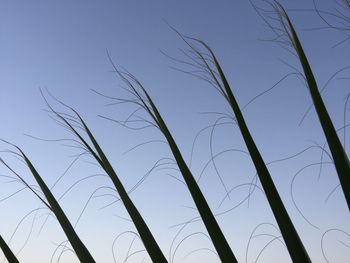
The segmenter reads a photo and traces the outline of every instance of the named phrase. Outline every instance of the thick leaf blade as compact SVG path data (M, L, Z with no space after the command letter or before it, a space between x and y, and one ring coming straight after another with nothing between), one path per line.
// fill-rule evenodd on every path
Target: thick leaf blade
M154 113L154 118L159 126L159 128L162 132L165 137L174 156L178 166L185 181L195 204L216 250L221 261L226 263L227 262L238 262L224 235L209 206L192 173L184 160L180 151L172 135L158 110L153 101L146 90L141 86L140 86L145 95L149 102L153 113Z
M236 118L240 130L255 167L273 213L278 224L290 255L293 261L296 262L307 263L311 261L305 248L294 226L282 201L270 174L260 153L256 145L246 124L245 120L224 73L214 53L207 44L200 40L196 40L204 46L209 51L222 83L223 95L231 108ZM213 69L207 69L211 71Z
M15 255L4 240L0 234L0 247L2 250L6 258L9 263L19 263L19 262Z
M335 129L326 107L324 103L320 93L312 70L306 55L304 51L300 41L291 21L288 16L284 10L283 11L287 20L288 25L291 31L291 36L295 49L297 53L305 75L312 100L317 113L318 118L321 125L334 161L334 163L342 189L344 195L347 203L348 208L350 211L350 164L349 159L343 147Z
M66 235L76 254L79 259L82 263L96 263L89 251L83 243L75 231L72 225L65 214L63 210L54 196L38 172L32 163L29 159L20 148L16 147L21 153L27 165L42 191L46 198L52 210Z
M70 109L76 114L80 121L93 146L96 150L96 153L93 149L89 144L77 131L66 119L56 112L50 107L50 108L60 119L64 121L73 132L79 139L87 149L108 175L112 181L124 205L132 220L149 255L154 262L167 263L166 258L162 252L152 233L138 210L130 198L128 194L114 169L113 168L108 159L89 128L78 112L71 108Z

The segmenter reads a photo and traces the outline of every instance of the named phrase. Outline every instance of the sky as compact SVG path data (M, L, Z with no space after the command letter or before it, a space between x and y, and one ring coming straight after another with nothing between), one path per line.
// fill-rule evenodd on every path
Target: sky
M313 107L300 124L311 102L307 88L296 74L283 78L302 69L295 56L273 40L274 35L247 0L136 1L106 0L42 1L0 0L0 138L19 145L28 155L38 170L57 198L74 186L59 202L97 262L122 262L129 255L128 262L151 262L142 244L131 231L135 230L121 202L113 202L119 197L109 188L102 188L95 193L84 210L85 204L97 188L112 185L108 178L95 176L74 184L87 176L101 174L101 169L87 157L81 158L65 173L79 150L63 142L50 142L33 138L52 139L73 138L71 134L54 121L41 94L40 88L55 109L68 113L50 94L77 110L84 118L111 161L126 189L131 189L159 159L172 156L159 131L155 129L132 130L100 117L124 120L134 111L132 105L111 105L112 101L92 91L115 97L126 98L125 86L115 73L107 55L107 51L115 64L131 72L146 87L166 122L195 177L200 178L199 185L214 213L223 213L217 219L239 262L291 262L275 221L264 194L257 189L249 200L236 207L247 196L249 186L235 187L250 182L256 174L250 157L236 150L246 150L238 127L231 123L224 123L213 129L201 130L217 121L221 113L231 114L225 100L206 82L183 72L194 69L178 60L190 62L188 48L169 25L183 34L204 40L215 51L241 108L254 97L283 79L274 89L247 106L243 112L252 135L266 163L292 156L311 146L324 145L325 139ZM320 148L313 147L292 159L268 165L271 175L300 236L313 262L346 262L350 255L350 218L342 192L338 188L330 195L339 182L332 164L318 165L322 159ZM177 235L183 223L198 216L188 191L178 179L183 179L173 166L153 172L130 196L144 218L164 253L171 262L219 262L202 222L193 222ZM69 249L60 256L60 245L66 238L57 221L47 210L33 210L43 205L32 193L5 176L14 176L3 165L0 169L0 232L21 262L79 262ZM282 1L296 27L320 88L328 83L322 94L336 129L350 121L344 112L345 98L349 91L349 41L342 42L346 32L328 28L325 22L313 11L313 0ZM0 155L31 184L36 184L28 170L9 150L14 149L2 142ZM319 8L328 12L341 10L336 1L317 0ZM226 192L216 172L218 171L228 190L233 189L229 199L224 199ZM338 134L343 142L347 135L342 129ZM328 22L337 23L332 17L326 16ZM211 154L215 156L215 167L211 161ZM344 68L329 82L334 73ZM55 186L55 181L64 173L62 178ZM344 147L349 154L348 142ZM330 162L325 155L323 161Z

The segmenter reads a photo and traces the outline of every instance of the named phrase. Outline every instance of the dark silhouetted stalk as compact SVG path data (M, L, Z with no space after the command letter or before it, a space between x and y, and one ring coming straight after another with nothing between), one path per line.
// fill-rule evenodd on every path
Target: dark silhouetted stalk
M7 244L3 239L1 235L0 236L0 247L2 250L6 258L9 263L19 263L18 259L16 257L12 251L8 246Z
M41 198L40 199L55 215L58 221L66 235L76 254L81 263L95 263L95 261L90 253L78 236L70 222L61 207L52 193L45 183L40 175L37 171L32 163L26 155L18 146L11 144L19 151L21 156L27 165L46 198L47 202ZM2 160L1 161L23 181L23 179L8 165ZM31 191L35 192L32 188ZM29 184L25 183L27 186Z
M179 35L191 49L200 61L202 61L201 68L208 74L212 81L211 82L228 103L236 117L236 120L248 150L250 154L260 180L273 213L278 224L293 262L307 263L311 261L293 224L282 201L263 159L254 141L246 124L245 120L222 69L212 49L204 42L198 39L183 37L180 33ZM203 46L209 53L210 59L203 56L206 56L188 42L187 39L195 41ZM211 65L215 66L215 70L213 69Z
M206 200L195 179L183 158L181 153L167 126L154 103L146 90L143 86L132 74L118 70L108 54L108 56L116 72L129 87L131 92L135 97L138 102L132 101L135 103L146 111L150 116L154 122L154 125L162 132L165 137L174 156L178 166L185 181L195 204L216 250L221 261L225 263L229 263L238 262L230 247L212 212ZM137 85L142 92L141 94L139 90L133 85Z
M87 125L78 113L73 109L69 107L76 115L78 117L83 129L84 129L95 149L95 151L87 142L77 131L73 126L67 119L57 112L48 104L52 112L67 125L78 138L82 144L86 149L94 158L98 162L101 167L107 174L110 178L119 194L122 201L134 224L147 251L153 262L167 263L166 259L143 218L133 203L123 185L109 161L90 130Z
M334 163L338 176L349 210L350 210L350 164L349 159L343 147L332 122L319 91L318 86L307 58L291 21L286 12L281 5L277 5L282 22L284 22L286 32L298 56L303 69L308 88L315 108L321 125L334 161Z

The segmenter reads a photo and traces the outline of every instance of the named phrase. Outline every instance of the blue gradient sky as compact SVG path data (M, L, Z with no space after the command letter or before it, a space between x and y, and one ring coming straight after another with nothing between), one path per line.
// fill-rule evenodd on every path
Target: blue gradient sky
M129 106L105 107L109 101L93 93L91 88L106 94L123 97L122 82L114 75L106 54L107 49L115 62L131 71L148 89L174 136L185 158L189 162L193 140L200 129L215 122L217 116L200 114L208 111L229 112L224 100L207 83L175 70L171 67L189 69L163 55L162 51L176 58L185 58L181 51L187 47L167 25L165 20L183 33L203 39L214 49L230 82L238 101L241 106L294 70L287 66L282 60L299 69L298 60L275 43L263 41L273 35L246 0L232 1L209 1L205 0L185 1L129 1L111 0L11 1L1 0L0 5L0 137L20 145L27 152L50 187L64 171L79 151L60 144L35 140L23 134L52 139L72 137L48 116L39 88L47 89L57 97L78 110L86 120L109 157L128 190L146 173L159 158L172 156L166 146L158 143L148 145L126 154L122 154L139 143L163 139L158 130L132 131L97 117L103 115L118 119L124 119L131 110ZM271 165L271 173L301 237L314 262L326 262L321 250L321 237L327 230L337 228L350 233L350 219L342 193L338 190L325 202L328 195L338 183L333 167L328 164L323 167L318 179L320 167L316 165L304 170L294 179L293 190L296 204L316 228L305 221L293 203L291 196L291 183L295 174L306 165L320 162L321 150L312 149L292 160ZM289 77L267 95L258 99L244 111L247 123L266 162L290 156L316 143L322 145L325 140L313 109L301 126L297 125L310 104L309 93L297 77ZM184 222L197 215L187 189L167 174L182 178L174 170L159 170L154 173L131 196L150 227L165 254L169 255L172 241L180 227L170 227ZM307 30L325 25L313 12L296 10L312 8L312 0L282 1L290 12L321 88L337 70L350 65L349 41L332 49L345 35L334 30ZM78 233L95 258L97 262L113 262L112 242L120 234L134 229L121 203L100 209L115 199L111 191L101 190L88 206L76 228ZM49 218L40 232L47 210L31 214L24 220L9 243L22 262L48 262L58 244L66 239L54 217ZM248 239L254 228L261 223L276 224L265 198L261 192L256 191L249 202L217 218L233 250L240 262L245 262ZM22 216L41 205L29 191L23 191L0 204L0 232L8 242ZM230 151L216 159L216 164L224 181L229 189L250 181L255 171L247 155ZM203 173L200 186L215 213L229 210L247 195L248 187L239 188L219 207L225 192L211 164ZM343 72L331 82L322 95L337 128L343 125L344 98L349 91L349 70ZM60 201L72 222L76 221L91 193L98 187L111 184L105 177L95 177L81 183ZM188 255L192 251L201 248L213 249L205 235L196 235L185 240L179 247L174 257L174 262L220 262L212 252L204 249ZM339 232L327 232L323 242L328 262L348 262L350 238ZM228 149L246 149L235 125L222 125L213 132L213 154ZM101 172L88 157L76 163L54 189L57 198L75 182L83 177ZM192 171L197 178L210 157L210 130L200 135L194 149ZM255 234L266 234L252 239L247 262L254 262L260 251L278 232L270 225L263 225ZM291 262L282 242L275 241L259 256L259 262ZM133 234L125 234L115 243L114 250L117 262L122 262L133 239ZM19 184L0 178L0 199L22 188ZM190 224L176 240L172 252L182 239L192 233L205 230L200 222ZM1 153L28 181L34 183L30 175L20 162L6 153ZM145 252L130 258L128 262L150 262ZM322 9L332 11L336 6L333 1L319 1ZM69 252L65 252L60 262L76 262L75 257ZM130 251L136 251L144 247L136 239ZM2 167L0 173L9 175L8 171ZM3 143L1 151L9 148Z

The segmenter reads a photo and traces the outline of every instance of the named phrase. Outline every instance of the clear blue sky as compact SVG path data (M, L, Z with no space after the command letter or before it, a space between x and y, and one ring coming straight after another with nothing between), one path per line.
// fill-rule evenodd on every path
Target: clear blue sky
M157 130L132 131L97 117L102 115L117 119L126 118L131 109L127 106L105 107L110 101L93 93L92 89L110 95L123 97L122 83L113 73L106 54L107 49L116 63L132 72L147 88L168 124L187 162L190 158L192 143L198 131L216 121L217 115L200 114L204 112L229 112L225 101L206 83L172 68L190 69L162 55L162 51L176 58L186 59L181 51L187 48L179 37L167 26L166 21L183 33L203 39L214 49L230 82L238 101L241 106L294 70L285 63L300 69L298 61L276 43L263 41L273 36L247 0L135 1L106 0L100 1L84 0L38 1L0 0L0 116L1 122L0 137L19 145L27 152L50 187L64 171L79 151L57 143L50 143L28 138L25 134L48 139L67 138L72 136L53 121L47 113L39 88L47 89L58 98L77 109L84 117L107 153L124 184L129 190L159 158L172 156L166 146L159 143L149 144L127 154L122 154L134 146L146 141L164 139ZM293 192L298 207L316 228L305 221L294 205L291 196L291 183L294 175L306 165L320 162L321 152L314 148L291 160L271 165L271 173L305 246L314 262L326 262L321 251L321 237L327 230L337 228L350 233L350 219L342 193L339 189L325 202L328 194L339 184L333 166L324 164L319 178L319 164L305 169L294 179ZM266 162L288 157L316 143L323 145L325 140L314 110L310 111L302 125L297 125L310 104L308 91L298 78L290 77L277 86L273 91L257 100L244 111L247 123ZM169 255L172 241L179 227L170 228L197 215L187 189L167 174L182 178L174 170L160 170L153 173L131 197L144 217L165 254ZM314 12L297 10L313 8L312 0L283 1L298 31L320 87L338 70L350 64L349 41L333 48L345 35L335 30L311 30L325 25ZM113 262L112 245L114 239L124 231L134 230L121 203L100 209L115 199L111 190L101 190L88 206L76 228L78 233L95 258L97 262ZM48 262L57 245L66 239L54 217L49 218L40 232L47 210L28 215L19 228L9 244L22 262ZM249 202L217 218L239 261L245 262L248 239L255 226L261 223L276 224L265 198L261 192L256 191ZM22 216L41 205L29 191L23 191L7 200L0 202L0 233L8 242ZM224 181L229 189L250 181L256 171L247 155L231 151L217 157L216 164ZM211 163L204 172L200 186L213 210L218 213L232 208L246 196L249 188L240 187L219 207L225 193ZM322 95L337 129L343 125L344 98L349 91L349 70L343 72L329 84ZM104 177L95 177L81 183L60 201L72 222L76 221L88 198L97 187L112 184ZM201 250L189 255L191 251L202 248L214 249L204 235L194 235L180 244L173 262L219 262L216 256L208 250ZM325 254L329 262L346 262L350 257L350 238L339 232L329 232L324 239ZM213 154L228 149L245 149L240 133L235 125L222 125L213 132ZM57 198L75 182L83 177L102 172L86 158L78 161L54 189ZM200 135L194 149L192 169L197 178L210 157L210 130ZM254 234L261 234L252 239L248 255L248 262L254 262L260 251L278 232L270 225L264 225ZM259 256L259 262L291 262L282 242L275 241ZM125 234L115 243L114 250L117 262L122 262L133 239L132 234ZM0 177L0 200L20 189L20 185ZM7 153L1 153L29 182L34 183L30 175L20 162ZM190 225L175 241L172 252L184 237L198 231L206 232L201 223L197 222ZM334 11L336 1L320 0L320 7L326 11ZM132 256L128 262L150 262L145 252ZM69 252L65 252L60 262L75 262L76 258ZM142 244L136 240L131 248L131 252L143 249ZM9 175L8 169L1 167L0 174ZM9 149L3 143L0 150Z

